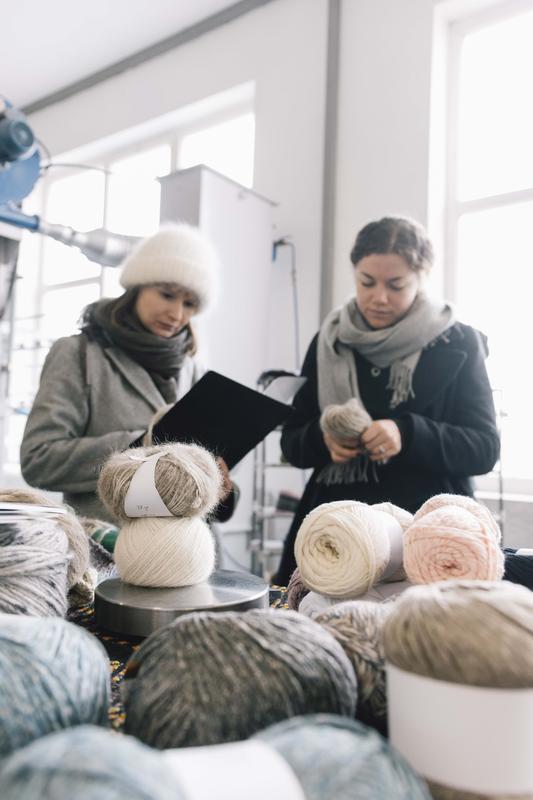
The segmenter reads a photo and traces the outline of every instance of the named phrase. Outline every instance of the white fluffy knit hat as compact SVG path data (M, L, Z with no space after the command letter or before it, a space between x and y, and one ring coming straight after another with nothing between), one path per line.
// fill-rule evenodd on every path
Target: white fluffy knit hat
M124 261L120 279L121 285L127 289L132 287L158 283L171 283L195 293L199 301L199 310L205 309L214 298L217 289L218 267L218 258L214 247L197 228L185 223L174 224L168 223L161 227L158 233L143 240L136 245Z

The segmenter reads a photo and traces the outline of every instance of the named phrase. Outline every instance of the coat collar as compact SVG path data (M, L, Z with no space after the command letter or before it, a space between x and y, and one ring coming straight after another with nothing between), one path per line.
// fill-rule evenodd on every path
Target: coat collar
M149 374L146 370L135 362L120 349L115 347L104 348L105 356L109 359L134 390L138 392L155 411L159 410L166 403Z
M415 396L406 403L404 409L410 411L421 411L432 405L439 397L443 395L448 387L455 379L467 359L466 351L448 344L447 345L430 347L423 351L418 367L415 371L413 378L413 389Z

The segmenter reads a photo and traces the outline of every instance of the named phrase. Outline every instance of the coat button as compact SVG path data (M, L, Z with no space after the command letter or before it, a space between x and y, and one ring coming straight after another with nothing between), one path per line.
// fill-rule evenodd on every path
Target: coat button
M371 373L372 377L378 377L381 373L381 369L377 367L372 367L371 369Z

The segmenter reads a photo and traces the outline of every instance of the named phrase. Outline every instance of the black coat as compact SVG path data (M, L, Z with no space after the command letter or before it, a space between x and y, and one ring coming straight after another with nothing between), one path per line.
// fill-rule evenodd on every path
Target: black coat
M293 551L294 540L305 514L322 503L343 499L352 499L372 504L387 500L414 513L431 495L446 492L473 496L472 476L490 472L499 457L499 441L492 394L485 366L487 351L485 337L469 326L458 323L423 350L413 377L414 396L393 410L389 406L391 392L386 387L390 370L377 368L354 350L361 400L373 419L394 419L399 426L402 439L402 451L385 465L377 466L378 482L369 474L368 482L328 485L316 483L316 476L331 459L319 426L320 410L318 403L317 372L317 335L310 344L301 373L309 379L294 399L295 411L284 428L281 440L282 451L289 462L299 468L314 468L287 536L281 564L275 580L285 584L295 566Z

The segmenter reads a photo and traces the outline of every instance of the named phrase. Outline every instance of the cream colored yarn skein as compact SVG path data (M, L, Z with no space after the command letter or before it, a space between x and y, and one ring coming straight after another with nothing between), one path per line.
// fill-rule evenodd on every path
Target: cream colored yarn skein
M88 538L77 516L60 503L53 502L42 492L31 489L11 489L0 491L0 502L24 503L32 505L38 505L52 508L56 507L65 508L65 514L58 514L55 520L57 524L64 532L68 541L70 560L67 575L68 588L70 589L80 583L80 589L87 587L89 592L92 585L92 579L89 573L90 556Z
M381 579L388 566L391 553L391 542L387 533L386 512L375 510L370 506L354 501L337 501L320 505L308 514L303 521L295 540L295 557L304 585L320 594L344 599L357 597L365 593ZM399 569L388 577L390 581L403 578L403 570Z
M487 507L468 496L444 493L434 496L427 500L418 510L414 516L414 521L417 521L421 517L435 510L444 506L454 506L464 508L480 520L494 536L496 542L500 543L502 536L501 531L495 519Z
M180 443L170 443L161 445L132 449L113 454L102 467L97 488L100 498L112 516L119 521L129 520L124 511L124 500L133 476L145 457L161 452L163 454L155 466L155 482L157 490L168 510L176 517L206 516L218 504L222 485L222 476L213 456L202 447Z
M404 567L410 582L417 584L424 584L453 579L498 580L502 578L504 570L504 555L490 528L479 516L475 516L464 507L456 505L439 507L417 518L406 531L404 537Z
M120 577L125 582L140 586L165 587L178 587L196 584L207 580L215 567L215 547L212 535L206 523L199 517L177 519L173 517L143 518L131 520L123 525L118 537L114 553L115 561Z
M410 588L393 604L383 625L382 638L386 659L398 668L415 675L467 686L508 689L531 689L533 685L533 591L507 582L465 581L451 581ZM439 800L489 800L489 795L461 790L430 782L433 797ZM490 794L490 800L531 800L533 794ZM511 720L495 719L493 735L500 738L505 735L505 727L511 725ZM464 741L464 758L468 760L470 747L476 748L476 741ZM500 769L513 768L501 762ZM431 709L424 709L427 715L431 715Z

